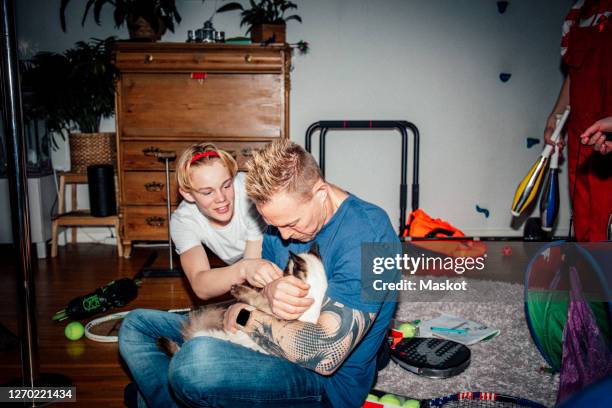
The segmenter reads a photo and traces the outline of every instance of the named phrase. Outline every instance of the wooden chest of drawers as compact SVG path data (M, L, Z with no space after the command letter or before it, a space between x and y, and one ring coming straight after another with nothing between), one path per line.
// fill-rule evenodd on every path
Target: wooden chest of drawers
M209 141L233 154L242 170L254 150L260 148L276 138L287 137L289 125L289 90L290 47L282 45L266 46L248 45L160 43L152 44L122 43L117 46L115 58L120 72L117 88L116 107L118 167L120 191L121 238L126 256L130 254L132 242L138 240L154 241L167 239L166 193L164 163L156 158L159 151L174 151L178 157L187 146L197 142ZM171 203L174 208L180 202L173 170L171 176Z

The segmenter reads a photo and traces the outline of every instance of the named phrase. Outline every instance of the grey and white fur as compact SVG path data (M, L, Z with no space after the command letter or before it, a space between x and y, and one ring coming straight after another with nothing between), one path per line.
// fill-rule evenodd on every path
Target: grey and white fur
M317 323L320 315L322 304L327 288L327 279L316 242L308 252L297 254L289 251L289 260L284 270L284 276L292 275L310 285L307 297L313 298L314 302L298 320L304 322ZM228 341L265 354L269 354L256 343L245 333L239 330L235 333L223 331L223 323L225 312L229 306L222 307L218 306L205 306L195 311L190 313L189 317L183 324L181 331L184 340L202 336L208 336ZM232 286L230 293L240 302L245 303L267 314L272 314L267 298L261 293L261 289L243 284ZM167 354L171 356L181 348L176 342L164 337L160 337L157 342L159 347Z

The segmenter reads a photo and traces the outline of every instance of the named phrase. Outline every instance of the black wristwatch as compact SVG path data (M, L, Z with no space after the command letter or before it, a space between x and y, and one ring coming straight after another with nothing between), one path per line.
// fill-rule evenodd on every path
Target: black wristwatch
M244 327L246 326L251 315L251 311L248 310L244 308L242 308L238 314L236 318L236 324L240 326Z

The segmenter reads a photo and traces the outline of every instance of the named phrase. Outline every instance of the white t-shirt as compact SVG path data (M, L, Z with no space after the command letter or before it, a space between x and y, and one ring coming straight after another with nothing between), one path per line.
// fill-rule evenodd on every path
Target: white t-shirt
M255 206L246 195L245 186L245 173L239 172L234 178L234 189L235 193L233 217L228 225L221 227L213 227L208 219L199 210L195 203L190 203L184 200L172 214L170 225L171 236L177 251L180 254L203 243L227 264L232 264L239 260L243 257L247 241L261 240L263 231L266 225L258 213Z

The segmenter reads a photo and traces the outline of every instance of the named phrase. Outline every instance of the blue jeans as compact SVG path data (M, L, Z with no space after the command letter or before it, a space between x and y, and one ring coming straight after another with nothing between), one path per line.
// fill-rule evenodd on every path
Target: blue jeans
M228 407L232 408L249 407L331 407L324 390L325 377L278 357L262 354L228 342L208 337L198 337L183 343L180 333L180 327L185 316L161 311L138 309L128 314L122 323L119 335L119 351L127 364L140 392L138 406L157 407ZM155 341L161 336L169 338L182 345L180 350L171 359L158 348Z

